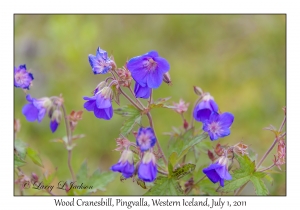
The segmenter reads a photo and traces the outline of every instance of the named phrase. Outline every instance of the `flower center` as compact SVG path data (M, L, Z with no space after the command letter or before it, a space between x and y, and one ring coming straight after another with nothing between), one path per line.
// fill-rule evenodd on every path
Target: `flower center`
M15 74L15 78L16 82L20 85L20 84L24 84L26 80L26 74L22 73L23 72L19 72Z
M145 146L148 147L150 146L151 141L148 135L144 133L141 133L138 137L138 138L137 140L140 146L145 147Z
M209 126L209 130L213 133L218 133L220 129L220 127L218 123L219 122L212 122L212 123L207 126Z
M157 66L157 62L155 62L152 58L148 58L150 59L145 60L143 64L145 68L147 68L148 71L154 71L155 70Z

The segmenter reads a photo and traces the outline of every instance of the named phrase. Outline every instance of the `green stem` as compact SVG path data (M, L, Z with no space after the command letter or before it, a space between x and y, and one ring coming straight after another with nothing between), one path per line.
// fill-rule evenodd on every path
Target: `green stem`
M166 166L168 165L167 160L162 149L161 148L161 147L156 134L155 131L153 122L152 117L149 111L147 114L147 115L149 122L150 126L152 129L156 138L157 138L157 140L156 144L159 152L162 156L164 162Z
M67 116L66 111L64 104L62 104L61 107L63 112L64 118L66 129L67 136L68 142L68 146L71 146L72 138L72 134L70 130L70 128L69 121ZM77 180L75 178L75 177L71 164L72 150L69 150L68 148L68 165L72 178L73 181Z
M143 108L141 109L145 109L145 107L144 106L138 98L136 98L136 102ZM130 86L128 87L133 96L135 97L135 95L131 87Z
M124 92L121 88L120 86L119 88L120 92L126 97L124 98L127 98L135 107L141 111L144 110L137 105L139 104L137 104Z

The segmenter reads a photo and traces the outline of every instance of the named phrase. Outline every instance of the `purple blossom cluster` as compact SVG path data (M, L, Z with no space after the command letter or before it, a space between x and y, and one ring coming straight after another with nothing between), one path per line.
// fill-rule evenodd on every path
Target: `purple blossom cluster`
M140 179L146 182L152 182L156 179L157 173L156 157L151 151L156 142L156 138L154 132L151 127L145 128L141 127L138 132L136 138L136 144L140 151L140 155L142 156L141 161L137 165L137 172L139 179ZM135 172L133 157L133 151L129 150L129 146L127 143L128 147L123 150L121 157L118 162L118 163L112 166L111 169L113 171L122 173L125 178L129 178L133 176Z

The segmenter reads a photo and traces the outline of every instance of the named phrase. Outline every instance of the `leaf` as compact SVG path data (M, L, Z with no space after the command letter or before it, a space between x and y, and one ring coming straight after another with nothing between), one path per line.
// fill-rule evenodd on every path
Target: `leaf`
M207 138L208 135L206 134L203 134L199 135L190 140L178 139L177 140L170 149L170 151L172 151L171 155L175 156L172 154L173 152L177 153L177 158L175 162L173 157L173 160L172 158L173 163L173 167L184 155L186 155L191 148L206 138Z
M197 165L192 164L188 163L190 164L187 164L181 167L176 169L172 174L172 178L173 177L178 180L185 176L186 175L194 171L194 170L196 166Z
M84 134L77 134L79 135L74 135L72 136L72 140L76 140L82 138L86 137L85 136Z
M167 101L172 97L168 97L166 98L161 98L151 104L150 105L149 107L151 108L149 109L162 107L165 108L170 108L172 109L176 107L168 105L167 106L166 101Z
M87 183L88 175L87 167L87 163L88 162L84 161L81 166L78 172L77 171L76 179L78 183Z
M56 175L57 171L56 169L54 172L49 175L45 176L44 177L43 184L46 186L50 185L54 179Z
M114 180L117 174L112 172L100 172L100 169L97 169L92 175L89 179L88 184L88 186L93 186L93 189L89 189L88 192L96 192L97 190L104 191L107 189L105 188L110 182Z
M122 116L127 117L125 116L130 117L140 115L140 111L132 105L126 105L128 106L119 107L121 108L114 109L114 113Z
M44 167L41 159L37 152L31 148L28 147L26 150L26 152L29 158L37 165L41 167Z
M217 192L216 187L216 185L213 185L211 181L209 179L205 179L195 185L199 187L201 192L204 192L202 193L200 194L202 195L219 195L219 192Z
M144 195L183 195L183 190L182 190L180 185L179 184L175 179L171 178L164 177L160 176L159 178L158 176L154 183L154 186L145 193Z
M14 145L15 148L17 152L19 157L24 160L25 160L26 156L26 152L27 144L24 142L18 139L19 140L15 140Z
M254 174L250 179L254 186L256 194L259 195L268 195L269 193L267 188L265 184L261 178L262 177L258 176L258 173L254 173Z
M268 174L265 175L267 176L263 177L269 182L270 182L270 183L272 186L274 181L273 177Z
M235 170L232 175L232 179L228 181L225 181L224 187L219 189L218 191L223 192L229 192L233 191L237 189L249 181L253 174L255 170L255 164L253 160L253 163L247 155L245 155L241 156L237 154L236 153L235 157L238 162L239 162L240 168Z
M20 158L22 157L17 156L19 155L14 154L14 167L19 167L23 166L26 162L25 161Z
M123 136L127 136L131 131L136 123L139 124L140 124L141 120L141 116L138 112L139 115L135 115L127 119L124 123L120 130L120 131Z

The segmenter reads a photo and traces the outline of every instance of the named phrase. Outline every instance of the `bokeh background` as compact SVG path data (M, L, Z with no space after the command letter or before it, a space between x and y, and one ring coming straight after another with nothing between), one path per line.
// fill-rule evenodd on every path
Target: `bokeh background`
M197 97L193 91L194 84L213 95L221 110L233 113L235 117L230 136L220 140L221 143L233 144L242 140L258 153L259 160L275 138L274 134L262 129L271 124L278 128L283 118L282 107L286 106L286 15L281 15L14 15L14 65L26 64L34 75L35 79L29 93L35 98L62 94L65 100L66 107L68 114L73 110L83 110L83 96L89 96L98 83L105 79L107 75L94 75L88 61L88 54L95 54L98 46L113 55L118 66L123 66L127 59L154 50L169 61L171 68L170 72L173 85L169 86L164 83L160 88L154 90L154 99L171 96L170 102L178 102L180 97L191 104L185 116L189 121L192 111L192 106ZM116 146L115 140L124 119L116 114L109 122L95 118L92 112L83 111L83 119L78 125L75 134L86 134L85 138L77 141L77 145L73 151L72 163L75 174L85 159L91 174L98 166L102 171L108 171L111 165L117 162L120 156L119 152L113 151ZM18 137L40 152L45 166L45 170L29 163L22 170L29 175L33 171L40 176L46 171L51 172L57 167L57 181L70 179L67 163L67 152L61 144L49 141L66 135L63 123L53 135L49 128L49 119L45 118L40 124L27 122L21 111L26 102L25 95L21 89L14 89L14 117L20 119L22 127ZM162 133L171 131L173 126L182 126L181 117L172 110L162 109L154 109L152 113L157 134L164 149L167 147L168 137ZM100 195L140 195L147 192L130 180L120 182L118 177L108 185L106 191L96 193ZM267 183L271 195L286 195L285 166L281 174L273 174L274 184ZM269 166L277 149L273 149L263 166ZM243 195L255 193L251 184L243 190ZM129 104L125 98L121 98L122 105ZM113 107L118 108L117 104L113 102ZM201 128L201 122L195 125ZM18 185L14 194L18 194ZM131 134L130 140L135 140Z

